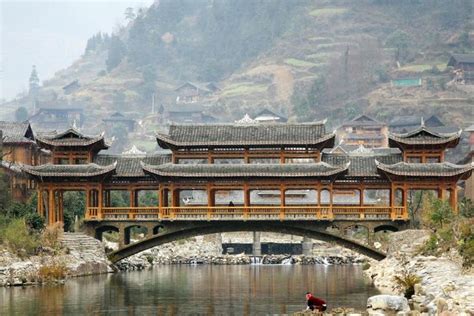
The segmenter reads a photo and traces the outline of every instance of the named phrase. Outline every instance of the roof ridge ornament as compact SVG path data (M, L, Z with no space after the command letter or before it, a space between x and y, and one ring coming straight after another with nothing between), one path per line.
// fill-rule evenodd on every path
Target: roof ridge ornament
M132 145L132 147L127 151L123 151L122 153L123 155L132 156L139 156L146 155L146 152L144 152L140 150L134 145Z
M251 118L248 113L245 113L245 114L242 119L234 121L236 122L234 123L241 124L256 124L260 123L258 121Z

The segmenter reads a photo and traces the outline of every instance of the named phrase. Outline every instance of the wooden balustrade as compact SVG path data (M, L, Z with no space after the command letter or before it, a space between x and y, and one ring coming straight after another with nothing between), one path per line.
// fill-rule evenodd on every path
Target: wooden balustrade
M377 206L339 206L335 205L331 206L302 205L294 206L212 206L199 205L193 206L168 207L87 207L85 220L153 220L203 220L329 220L340 219L363 220L380 219L403 220L407 220L408 216L404 207Z

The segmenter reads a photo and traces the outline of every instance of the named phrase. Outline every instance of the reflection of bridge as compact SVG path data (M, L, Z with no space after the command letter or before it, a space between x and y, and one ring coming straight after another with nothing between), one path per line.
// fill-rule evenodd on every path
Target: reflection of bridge
M353 221L349 220L320 221L302 220L294 220L286 221L259 219L261 220L221 220L217 222L213 221L199 220L154 221L120 220L89 221L86 226L88 233L101 240L104 232L113 231L118 232L120 237L120 249L110 254L110 259L115 262L152 247L185 238L201 235L224 232L253 231L272 232L283 233L317 239L323 241L332 242L378 260L383 259L386 254L371 247L343 236L343 232L348 228L360 226L367 228L369 240L371 240L375 232L384 230L395 231L406 228L408 223L402 221L380 220L366 220L362 222L358 220ZM146 235L144 239L135 243L130 243L131 229L136 226L146 228ZM333 233L335 231L341 233Z

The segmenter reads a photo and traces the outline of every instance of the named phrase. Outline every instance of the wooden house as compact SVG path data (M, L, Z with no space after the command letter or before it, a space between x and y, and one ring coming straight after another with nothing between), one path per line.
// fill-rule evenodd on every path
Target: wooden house
M366 115L359 115L350 121L343 123L337 132L339 140L345 145L354 146L362 145L367 148L380 147L387 147L387 139L388 129L387 124L378 121Z

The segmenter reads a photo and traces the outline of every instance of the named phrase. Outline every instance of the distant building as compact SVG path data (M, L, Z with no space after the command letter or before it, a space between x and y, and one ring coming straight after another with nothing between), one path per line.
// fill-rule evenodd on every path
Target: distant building
M176 95L176 104L190 103L194 103L202 101L202 97L212 95L212 94L221 90L217 85L217 84L213 82L209 82L201 84L187 82L175 89Z
M118 112L116 112L109 117L102 120L104 122L106 129L110 131L115 127L120 126L125 128L128 132L132 132L135 130L136 126L136 121L132 119L125 117L122 113Z
M400 78L396 79L392 79L391 82L392 87L418 87L422 85L422 79L420 78Z
M388 144L387 139L388 129L386 124L378 121L366 115L360 115L348 122L346 122L339 128L337 132L339 140L345 145L354 146L362 145L367 148L380 147L387 147Z
M454 77L455 82L461 84L474 84L474 54L452 54L448 62L447 66L454 67L453 71Z
M205 113L206 108L204 106L196 104L178 104L180 105L175 105L165 108L164 113L165 120L172 123L208 123L217 122L216 118L210 115Z
M445 127L444 123L440 120L438 116L433 115L425 119L421 116L415 115L408 115L406 116L394 116L389 123L389 127L390 131L395 132L406 132L414 129L419 126L423 119L425 127Z
M69 108L65 107L63 108L40 108L37 113L30 117L30 123L34 126L35 130L39 130L66 129L75 124L78 127L82 127L84 119L83 109L79 108Z
M289 120L284 116L278 113L275 112L277 111L272 111L268 109L263 109L263 110L256 114L254 118L253 119L258 122L265 123L285 123Z
M81 85L79 84L79 80L76 79L70 83L62 87L63 90L66 95L70 94L79 89Z
M0 168L10 177L10 189L13 198L20 201L24 201L28 196L29 190L34 188L34 183L26 177L21 171L19 166L22 164L31 165L36 165L47 162L49 158L46 154L40 150L36 143L34 134L29 122L12 122L0 121L0 156L4 157L0 160Z

